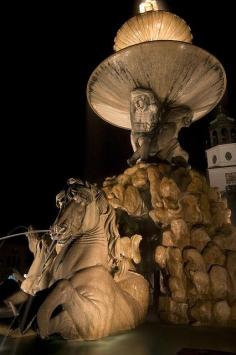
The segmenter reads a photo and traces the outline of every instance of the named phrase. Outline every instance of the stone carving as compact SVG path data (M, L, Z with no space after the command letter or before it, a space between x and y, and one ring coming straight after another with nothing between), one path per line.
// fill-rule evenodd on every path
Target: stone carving
M143 42L157 40L173 40L185 42L191 42L192 40L191 30L184 20L177 16L169 12L165 11L150 11L135 16L126 21L118 31L114 40L114 50L117 51L132 45L137 44Z
M159 40L140 43L117 52L106 59L94 70L89 80L87 88L87 93L88 101L91 107L99 117L112 124L127 129L131 129L130 110L130 95L133 90L141 88L151 90L160 104L163 110L170 112L181 107L187 107L192 114L192 121L194 122L204 116L215 107L222 97L226 87L226 78L224 69L220 63L214 56L202 49L191 44L172 40L168 41L157 41ZM172 123L175 115L171 114L167 121Z
M131 133L131 141L134 151L132 157L127 161L130 166L134 165L138 161L147 161L150 154L151 143L154 136L157 130L157 124L159 120L158 113L158 107L153 93L149 90L140 89L136 89L131 92L131 109L130 113L131 125L132 128Z
M109 201L113 204L113 199L110 193L121 181L121 176L124 183L124 192L130 186L134 186L137 176L142 176L143 182L135 185L140 197L139 205L144 207L137 214L133 214L131 206L126 211L132 220L139 218L143 223L148 220L149 225L154 222L156 230L159 234L156 244L152 244L151 236L148 230L145 237L150 243L149 249L154 247L153 260L156 264L161 275L159 281L160 296L155 300L159 306L158 310L161 320L172 323L200 325L206 324L219 325L235 325L236 285L235 263L236 228L230 222L229 217L230 213L225 200L216 188L211 188L207 183L205 177L193 170L185 167L176 167L163 163L151 164L138 163L134 167L126 169L120 176L112 178L112 182L107 187L107 179L104 183L104 190ZM124 209L122 202L117 210Z
M57 196L57 201L60 211L50 231L55 247L49 252L49 247L46 238L40 239L31 232L28 233L29 247L34 254L34 259L27 276L21 285L20 294L37 295L40 290L48 289L48 294L37 312L37 326L40 337L44 338L56 332L66 339L75 339L94 340L121 331L133 328L144 320L148 308L149 290L148 282L139 274L135 271L135 267L132 261L139 263L141 259L139 251L139 244L142 238L136 234L130 239L126 237L120 239L116 224L116 215L114 210L105 198L103 192L94 186L76 179L70 179L68 188ZM12 296L7 300L14 303L19 297L19 293ZM56 315L52 317L53 311L61 305L61 311Z
M131 91L131 109L130 113L131 125L131 141L134 152L131 158L127 161L130 166L134 165L136 162L147 161L150 156L154 156L160 159L170 161L168 162L185 164L188 160L188 154L180 146L178 140L178 133L182 127L187 127L191 124L192 116L191 110L186 107L173 108L170 110L165 112L161 106L160 103L158 104L154 94L151 90L147 90L139 88Z

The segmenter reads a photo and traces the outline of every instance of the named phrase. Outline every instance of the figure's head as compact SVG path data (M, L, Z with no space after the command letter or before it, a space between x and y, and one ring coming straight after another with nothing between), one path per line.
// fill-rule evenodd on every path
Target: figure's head
M131 92L131 105L134 105L135 109L138 110L143 111L147 110L149 105L152 105L157 103L153 92L151 90L141 89L136 89L132 91Z
M56 197L56 203L60 210L58 215L54 223L51 228L50 236L60 244L65 244L71 237L75 237L81 234L82 230L91 227L96 224L101 213L105 211L107 207L107 202L102 192L92 185L85 183L78 179L72 178L68 180L68 188L65 190L60 192Z

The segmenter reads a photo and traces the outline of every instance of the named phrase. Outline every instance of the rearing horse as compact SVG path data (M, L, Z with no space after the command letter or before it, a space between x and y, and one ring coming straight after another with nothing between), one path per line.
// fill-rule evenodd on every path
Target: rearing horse
M121 331L133 328L144 320L147 312L149 295L148 282L139 274L124 267L125 259L119 253L119 234L116 224L116 217L114 209L109 205L102 192L94 186L87 183L83 184L80 180L70 179L68 189L60 193L57 198L57 202L60 208L59 214L51 228L51 238L57 241L57 253L53 254L42 275L38 276L37 282L29 282L30 277L23 282L21 287L25 292L34 294L39 290L54 285L54 287L40 307L36 317L40 335L43 339L53 333L59 333L63 338L72 339L94 340ZM53 312L60 304L62 309L56 316L52 317Z

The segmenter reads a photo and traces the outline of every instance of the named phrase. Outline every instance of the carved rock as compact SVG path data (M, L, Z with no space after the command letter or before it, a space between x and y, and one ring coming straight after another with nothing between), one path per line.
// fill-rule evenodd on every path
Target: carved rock
M156 263L161 267L159 268L164 268L166 265L167 260L168 256L168 249L162 246L158 246L155 251L155 259Z
M185 222L192 224L202 224L203 220L199 202L199 197L190 194L190 195L183 196L182 203L181 202L183 209L183 214Z
M212 320L212 303L209 301L199 301L191 308L191 312L190 313L192 317L202 325L203 324L209 324Z
M160 194L160 181L161 181L159 168L155 166L150 166L147 168L148 180L149 178L150 187L151 201L153 208L159 207L163 207L163 203Z
M228 321L229 323L231 316L231 309L228 304L227 301L223 300L223 301L216 302L213 306L213 312L212 310L213 316L213 320L217 323L223 325L227 324Z
M174 239L173 233L169 230L167 230L163 232L162 237L162 245L167 247L171 247L176 246L173 241L173 237Z
M189 175L189 170L183 167L179 167L179 168L173 171L171 175L171 176L176 183L180 190L184 192L186 191L187 187L190 183L192 179L191 178L190 173Z
M231 309L231 318L233 325L236 325L236 301L235 301L232 306Z
M234 299L236 299L236 252L228 252L227 256L227 260L226 264L227 268L231 283L232 287L232 293L231 297Z
M202 214L202 222L204 225L212 223L211 222L211 218L210 205L208 199L208 195L205 193L201 193L199 201L200 206Z
M230 291L229 276L226 269L221 266L216 265L211 268L211 269L209 273L212 297L215 299L226 299L228 294L228 291Z
M236 296L235 292L236 284L235 268L236 262L236 228L228 223L228 210L227 203L221 196L219 190L208 186L205 178L193 170L182 167L174 168L167 164L138 164L133 168L129 169L116 180L112 178L107 189L111 192L114 185L119 184L125 187L124 198L128 187L136 188L143 203L149 206L149 214L155 223L158 231L157 235L161 236L156 239L161 245L155 247L155 261L161 269L161 290L166 295L176 304L187 304L192 317L195 321L194 325L207 324L223 324L226 317L228 305L233 306ZM171 322L178 323L187 322L176 313L166 308L161 310L161 319ZM143 205L137 212L132 212L132 216L139 216L144 209ZM213 304L219 322L217 323L212 315ZM115 187L113 197L118 194ZM139 233L137 228L132 234ZM218 301L225 301L226 305L221 303ZM124 200L121 208L124 208ZM126 180L122 175L127 176ZM223 316L219 314L223 311Z
M180 249L176 248L168 248L167 268L171 276L175 277L181 280L181 284L184 284L185 282L185 275L183 269L182 257Z
M216 231L226 224L230 223L231 212L227 207L227 201L225 200L221 200L220 202L216 202L211 204L212 221L211 222L212 228Z
M186 289L184 284L183 279L171 276L168 281L170 292L171 290L171 296L174 301L179 302L181 303L186 301Z
M138 189L130 185L125 189L124 201L123 205L125 210L131 215L138 215L142 214L142 209L143 203L139 192Z
M145 169L141 168L137 170L133 176L132 174L132 183L134 187L140 188L146 185L148 180L147 171Z
M222 232L218 232L216 236L213 239L214 243L215 243L223 250L225 250L236 251L236 227L235 227L231 225L230 226L223 229Z
M208 270L210 269L212 265L219 265L223 266L225 262L226 258L224 253L222 251L217 245L213 243L209 243L204 249L202 254L206 264Z
M131 177L129 175L125 174L122 174L118 175L117 179L117 183L121 185L125 186L129 184L130 184L131 180Z
M125 189L123 185L119 184L117 184L113 186L111 191L116 199L118 199L120 204L122 205L124 198Z
M165 321L168 322L178 324L187 324L189 321L187 312L188 310L188 304L186 303L178 303L169 297L164 296L160 296L159 300L159 304L160 318Z
M205 228L203 227L196 227L191 230L191 232L190 245L195 248L200 252L201 252L210 240L211 240L207 233Z
M194 271L196 272L191 272L191 279L196 290L197 291L198 299L207 299L209 295L209 291L210 285L209 275L207 273L200 271Z
M168 179L167 177L163 177L162 181L161 179L160 190L161 196L164 198L166 203L169 208L173 208L173 209L177 207L177 201L179 200L181 193L178 187L174 181L173 179Z
M174 245L179 246L177 247L182 248L190 245L190 236L189 229L186 223L183 219L176 219L171 221L171 230L173 234L172 240L173 240Z
M199 271L206 272L206 268L204 260L201 254L195 249L187 249L183 251L183 258L186 263L185 267L185 271L189 278L191 279L191 272Z

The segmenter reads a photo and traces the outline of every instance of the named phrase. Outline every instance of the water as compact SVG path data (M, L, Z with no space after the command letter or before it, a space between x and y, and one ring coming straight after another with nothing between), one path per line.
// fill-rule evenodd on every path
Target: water
M156 322L147 322L134 330L124 333L109 337L96 341L85 342L77 341L67 341L55 336L51 337L47 340L31 337L12 339L8 338L2 350L1 354L12 355L174 355L183 348L211 349L221 351L236 352L236 329L230 328L175 326L160 325Z

